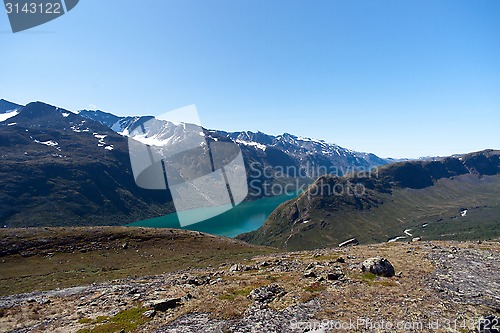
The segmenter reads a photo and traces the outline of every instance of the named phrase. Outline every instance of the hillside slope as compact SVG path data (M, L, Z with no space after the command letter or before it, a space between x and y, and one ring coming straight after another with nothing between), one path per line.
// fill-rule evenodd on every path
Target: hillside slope
M2 159L0 166L0 218L1 226L13 227L28 226L100 225L117 225L129 223L145 218L166 214L173 211L171 199L166 191L147 191L136 186L132 173L128 152L127 139L99 123L82 117L69 111L42 103L37 101L21 108L18 114L0 124L0 155Z
M371 333L384 332L474 332L480 318L499 314L500 284L494 273L500 269L499 242L444 242L388 243L308 251L276 253L275 249L253 246L237 241L194 232L173 230L114 228L87 228L0 230L0 243L18 251L0 254L0 280L4 296L0 296L0 332L47 332L108 333L131 332L163 333L186 332L256 332L260 333L330 331ZM361 264L365 259L382 256L394 266L395 276L385 277L362 271ZM73 251L64 240L75 240Z
M281 205L271 214L262 227L255 231L237 237L252 243L291 249L306 249L329 246L353 237L362 243L386 241L396 237L410 239L417 236L427 239L490 239L500 236L500 174L499 151L488 150L457 157L451 157L435 161L419 161L396 163L382 167L370 174L358 174L342 177L322 176L305 192L298 197Z

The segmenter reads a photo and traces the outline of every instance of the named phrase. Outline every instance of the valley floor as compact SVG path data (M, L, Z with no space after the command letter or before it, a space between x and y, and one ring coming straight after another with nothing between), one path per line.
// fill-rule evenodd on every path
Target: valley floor
M297 252L275 253L267 248L255 248L251 251L263 251L249 258L231 259L229 255L223 263L210 263L208 267L188 268L187 258L177 257L178 262L186 267L162 274L131 278L124 278L81 286L0 296L0 331L13 333L30 332L158 332L425 332L476 332L475 327L479 319L489 315L500 316L500 282L497 277L500 270L500 242L436 242L388 243ZM388 278L360 271L361 261L376 256L387 258L395 266L396 276ZM4 265L11 255L4 255Z

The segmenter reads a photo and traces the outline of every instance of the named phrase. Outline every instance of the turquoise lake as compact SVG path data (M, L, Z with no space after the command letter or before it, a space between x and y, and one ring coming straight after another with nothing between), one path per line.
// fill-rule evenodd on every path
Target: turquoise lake
M277 206L286 201L294 198L298 194L286 195L265 198L249 202L244 202L229 210L219 215L195 224L181 228L176 212L160 217L140 221L129 224L127 226L162 228L175 228L192 230L229 237L234 237L239 234L255 230L260 227ZM203 216L203 209L197 209L190 212L196 216Z

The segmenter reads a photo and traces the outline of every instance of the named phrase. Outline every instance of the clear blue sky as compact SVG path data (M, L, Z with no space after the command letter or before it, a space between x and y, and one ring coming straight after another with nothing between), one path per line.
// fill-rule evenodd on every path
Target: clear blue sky
M0 97L22 104L40 100L72 110L95 108L122 115L143 114L158 114L189 104L196 104L204 127L231 131L248 130L277 134L285 132L322 139L351 149L373 152L381 156L408 157L451 154L500 147L500 1L496 0L326 0L322 1L214 0L148 0L134 1L112 0L80 0L79 5L62 17L26 32L11 34L6 13L0 12Z

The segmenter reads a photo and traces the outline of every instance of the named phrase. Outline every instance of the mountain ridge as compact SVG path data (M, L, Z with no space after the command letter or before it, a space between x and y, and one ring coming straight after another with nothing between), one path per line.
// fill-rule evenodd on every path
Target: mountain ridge
M270 215L262 227L255 231L240 235L237 238L256 244L292 249L309 249L343 241L355 237L362 243L382 242L397 237L408 238L402 231L411 229L416 230L412 235L435 239L472 239L497 237L500 224L500 204L497 197L500 192L500 150L486 150L454 157L449 157L434 161L416 161L395 163L380 167L370 173L356 173L340 177L328 175L319 177L307 190L296 198L282 204Z
M172 204L168 194L144 190L136 186L132 175L128 153L127 139L117 134L102 124L63 109L39 102L33 102L19 110L19 114L9 119L10 125L0 121L0 153L3 159L0 168L2 187L0 205L0 218L2 224L10 227L21 226L124 224L154 215L166 214L172 211Z
M3 225L10 227L61 225L121 225L170 213L175 210L168 192L140 189L134 182L128 152L128 138L123 132L129 131L139 123L153 119L149 116L139 117L118 117L105 112L84 110L77 113L41 102L32 102L10 114L8 121L0 121L0 155L4 158L0 170L3 186L0 196L0 219ZM273 139L278 147L268 146L264 149L252 144L240 144L247 169L248 179L254 181L249 188L248 201L275 194L266 192L266 188L275 184L281 185L290 183L297 187L309 185L317 176L307 172L307 165L317 165L327 168L336 165L318 152L309 154L306 148L299 146L306 144L320 148L326 144L301 139L288 135L283 140L267 136L271 143ZM346 150L345 155L350 156L335 163L345 169L370 168L374 165ZM237 141L222 131L202 129L208 141ZM182 137L182 126L155 120L167 127L159 127ZM286 143L290 144L289 154L284 151ZM289 175L282 170L292 170ZM99 122L91 118L100 117Z
M0 99L0 114L3 113L10 112L8 111L13 111L22 107L23 106L6 100L4 99Z

